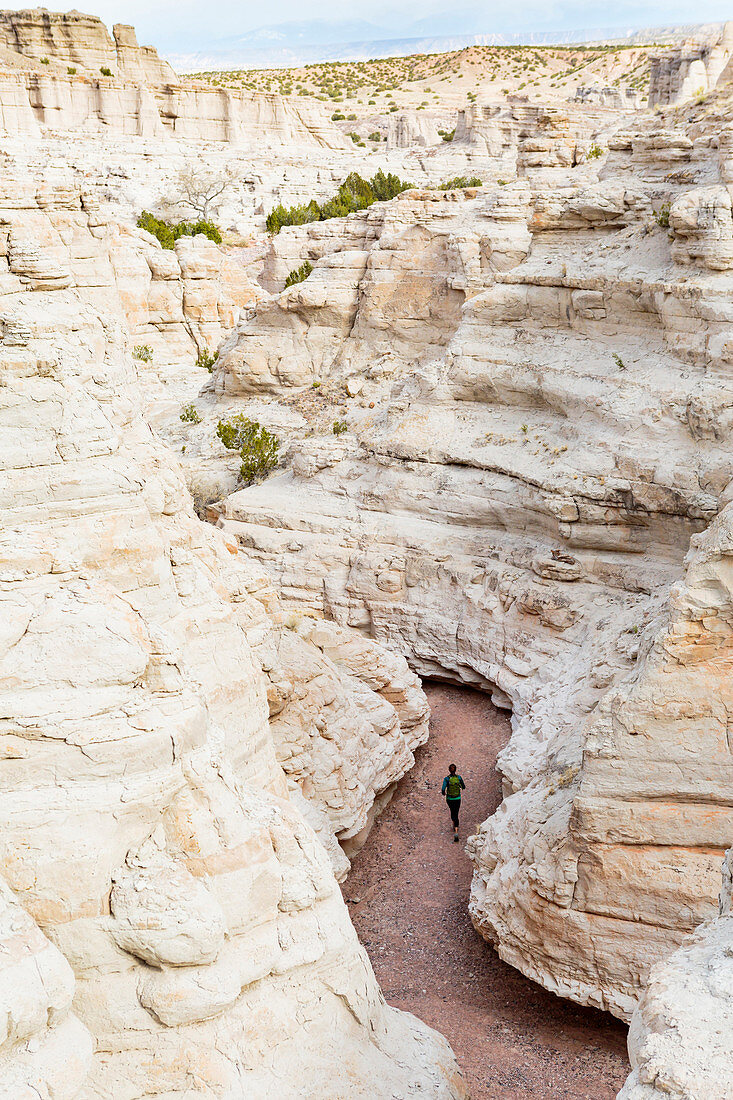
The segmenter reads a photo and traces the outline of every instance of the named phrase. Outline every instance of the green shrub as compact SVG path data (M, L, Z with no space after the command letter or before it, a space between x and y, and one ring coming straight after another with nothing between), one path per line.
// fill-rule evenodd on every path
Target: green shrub
M199 368L204 369L211 373L213 372L214 366L218 358L218 351L212 354L208 348L204 346L198 353L195 365Z
M659 210L654 210L653 215L657 223L660 227L669 228L670 203L664 203Z
M218 228L214 223L201 219L195 222L170 223L158 218L148 211L143 211L137 221L137 225L157 238L164 249L173 249L176 240L184 236L193 236L201 234L218 244L222 244L222 237Z
M41 59L41 64L45 65L49 65L50 61L48 57L44 57L42 58Z
M332 114L331 119L333 121L338 121L345 120L346 117L344 113L338 110Z
M188 404L182 408L179 419L183 422L188 423L197 424L201 422L201 418L194 404Z
M72 75L76 74L77 70L76 67L70 66L68 67L67 68L67 73L68 75Z
M444 182L439 185L438 189L443 190L462 189L470 187L481 187L483 184L481 179L477 177L472 177L468 178L464 176L457 176Z
M113 75L112 70L105 66L103 66L99 69L101 74L106 77L112 77Z
M346 421L342 419L336 419L333 423L333 435L339 436L344 433L348 430L348 426Z
M153 352L149 345L138 345L133 348L132 356L135 360L147 363L152 362L153 358Z
M368 140L375 142L381 142L381 135L379 131L374 131L368 135Z
M455 132L455 127L453 130L447 131L440 129L439 128L438 133L444 142L451 142L454 140Z
M285 289L300 283L306 280L313 270L312 265L307 259L300 267L292 270L288 275L285 282Z
M594 142L590 147L587 153L587 159L594 159L599 158L603 155L604 151L601 146Z
M620 370L627 370L626 366L621 358L617 353L613 353L613 357L614 361L619 369Z
M242 478L247 486L256 480L267 475L277 464L280 441L276 436L258 423L241 414L236 414L228 421L219 421L216 431L218 437L227 449L238 451L242 460L240 471Z
M274 235L278 233L283 226L298 225L325 220L335 217L344 217L353 212L367 208L376 201L387 201L403 191L414 187L412 183L400 180L396 175L379 170L368 182L355 172L351 173L341 185L336 195L321 205L313 199L307 204L285 208L281 204L268 215L266 221L267 231Z

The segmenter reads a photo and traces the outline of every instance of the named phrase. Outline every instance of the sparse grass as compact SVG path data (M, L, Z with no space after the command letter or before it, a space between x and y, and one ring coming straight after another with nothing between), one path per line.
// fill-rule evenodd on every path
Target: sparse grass
M336 419L333 423L332 431L335 436L339 436L343 434L348 430L348 426L346 421L342 419Z
M150 363L153 359L153 349L148 345L136 345L133 349L132 355L134 359L141 362Z

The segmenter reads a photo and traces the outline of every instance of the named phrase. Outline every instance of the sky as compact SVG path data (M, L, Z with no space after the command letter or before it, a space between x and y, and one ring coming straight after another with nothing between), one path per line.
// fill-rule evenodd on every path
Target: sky
M385 31L390 38L457 34L511 34L539 31L592 30L596 28L626 28L720 21L733 16L733 4L728 0L699 0L695 5L679 0L618 0L612 5L600 0L496 0L492 2L415 0L372 0L368 6L347 0L271 0L265 5L253 0L106 0L88 0L78 8L100 16L110 27L115 22L135 24L141 44L154 45L162 52L224 47L264 26L269 29L297 21L301 26L281 29L286 45L289 37L302 41L311 32L301 24L317 21L374 25L377 38ZM312 33L322 40L324 28L315 26Z

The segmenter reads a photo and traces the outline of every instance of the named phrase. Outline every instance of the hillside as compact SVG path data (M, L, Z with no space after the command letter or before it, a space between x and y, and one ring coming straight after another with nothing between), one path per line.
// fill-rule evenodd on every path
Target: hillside
M597 85L628 89L643 96L648 85L650 53L658 53L660 47L605 45L593 47L581 46L472 46L444 53L358 61L322 62L298 68L199 72L195 77L217 86L315 98L357 115L409 107L418 109L433 106L462 106L473 98L496 103L516 93L533 101L560 102L575 97L578 86Z

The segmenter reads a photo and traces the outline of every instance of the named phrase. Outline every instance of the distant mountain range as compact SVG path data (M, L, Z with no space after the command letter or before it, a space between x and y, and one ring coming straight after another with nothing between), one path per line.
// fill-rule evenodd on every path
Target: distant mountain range
M555 32L547 31L519 34L435 34L395 37L388 29L363 21L308 20L262 27L239 37L213 42L210 47L194 53L161 52L178 72L296 67L321 61L362 60L428 53L440 53L476 45L509 45L616 44L631 45L676 43L696 35L712 35L722 27L722 23L694 24L641 28L612 28ZM412 31L435 21L425 20L411 27Z

